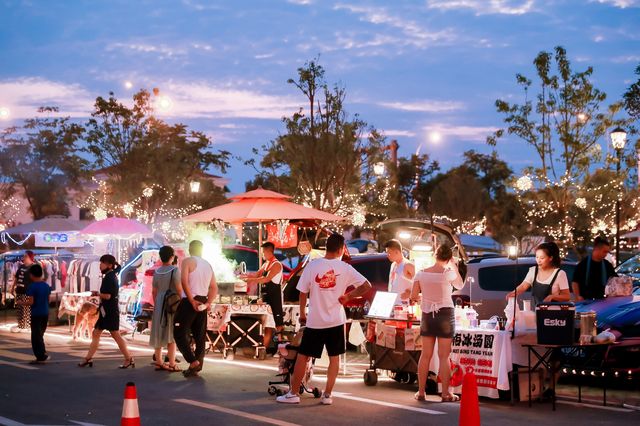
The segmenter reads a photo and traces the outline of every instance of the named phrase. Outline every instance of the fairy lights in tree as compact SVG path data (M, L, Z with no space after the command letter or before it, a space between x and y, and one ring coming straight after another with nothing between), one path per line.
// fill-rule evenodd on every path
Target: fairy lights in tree
M80 204L81 208L89 209L97 220L105 219L109 216L113 216L130 218L149 225L154 232L159 232L170 240L182 240L188 235L183 222L179 219L201 209L200 205L194 204L181 208L168 207L175 196L160 185L153 184L143 189L141 195L124 203L117 203L110 200L110 192L106 181L98 181L94 180L98 186L97 190L91 193L84 202Z

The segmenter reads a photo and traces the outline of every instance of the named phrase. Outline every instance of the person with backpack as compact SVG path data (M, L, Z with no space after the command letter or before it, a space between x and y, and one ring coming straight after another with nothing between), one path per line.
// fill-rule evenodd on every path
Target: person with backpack
M181 298L177 290L180 285L181 274L179 268L173 264L176 257L174 249L169 246L164 246L159 249L159 254L162 264L154 273L152 284L153 289L154 309L151 326L149 345L155 349L155 371L164 371L177 372L181 371L176 364L176 345L173 330L174 315ZM167 354L168 362L162 363L162 348L167 347Z

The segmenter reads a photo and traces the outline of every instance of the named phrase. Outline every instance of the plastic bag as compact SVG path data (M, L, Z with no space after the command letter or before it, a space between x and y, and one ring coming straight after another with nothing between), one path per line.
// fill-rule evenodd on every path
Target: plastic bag
M627 276L620 276L618 277L611 277L608 281L605 288L605 295L608 297L631 296L633 291L633 282L631 277Z

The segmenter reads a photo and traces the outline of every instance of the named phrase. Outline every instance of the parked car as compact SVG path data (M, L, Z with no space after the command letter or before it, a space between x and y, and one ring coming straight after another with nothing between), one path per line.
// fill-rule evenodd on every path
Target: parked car
M516 260L511 260L505 257L488 257L471 259L467 264L467 275L464 287L460 290L454 291L453 295L455 304L467 305L471 304L477 310L479 319L487 319L495 315L504 316L504 309L506 305L505 296L524 280L529 269L536 264L534 257L520 257L516 265ZM577 263L566 261L562 265L562 269L566 272L570 283ZM529 299L531 298L529 289L524 298Z
M363 239L354 239L348 240L345 244L349 249L353 249L361 254L366 253L375 253L379 252L378 244L375 240Z
M622 263L616 268L616 272L620 275L624 275L632 277L634 282L634 286L640 286L640 254L636 254L627 260Z

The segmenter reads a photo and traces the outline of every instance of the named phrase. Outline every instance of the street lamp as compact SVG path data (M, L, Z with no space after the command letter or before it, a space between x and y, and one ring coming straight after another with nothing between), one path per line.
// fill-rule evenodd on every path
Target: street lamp
M10 116L10 111L8 108L4 107L0 107L0 120L8 119Z
M623 151L626 143L627 132L619 126L610 133L611 143L616 152L616 176L619 181L620 178L620 171ZM615 207L616 221L616 266L619 265L620 239L620 194L617 194Z
M379 177L385 174L385 166L384 162L378 162L373 165L374 174Z

